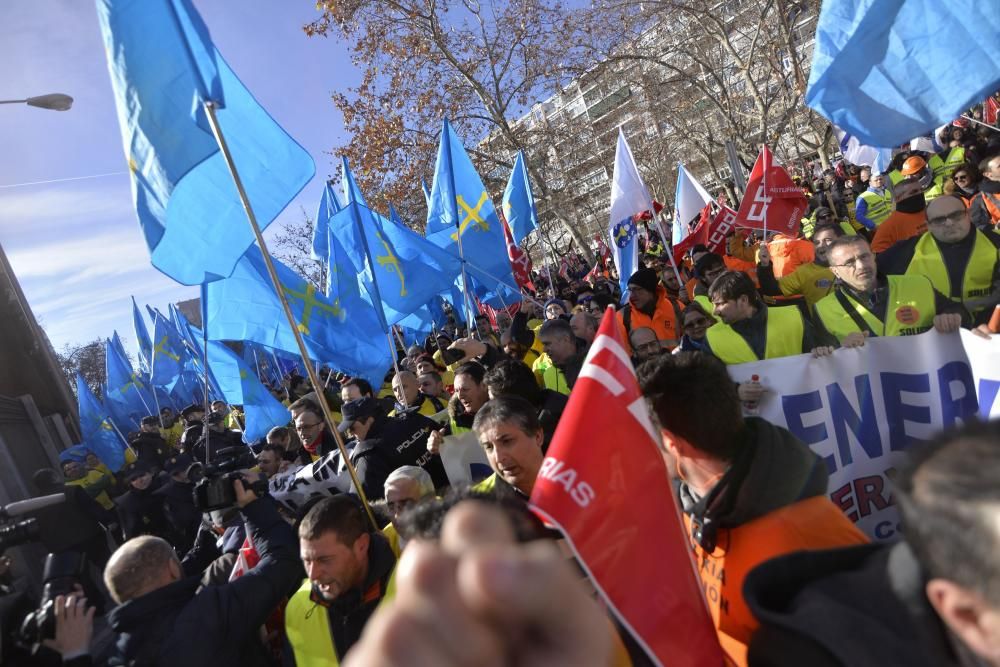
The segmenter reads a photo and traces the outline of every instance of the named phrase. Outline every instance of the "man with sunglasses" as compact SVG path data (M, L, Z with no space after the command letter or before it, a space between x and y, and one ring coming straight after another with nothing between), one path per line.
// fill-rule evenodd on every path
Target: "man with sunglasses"
M865 238L855 236L837 238L827 250L831 268L838 280L835 291L815 304L815 321L817 337L825 343L851 347L863 346L867 337L911 335L922 333L933 327L941 333L948 333L959 329L964 312L961 305L953 302L935 289L926 277L918 275L883 275L877 271L875 256Z
M980 231L972 225L968 211L961 199L953 195L944 195L936 198L926 206L928 232L898 243L878 257L878 268L887 275L901 274L926 276L934 288L954 301L963 305L970 314L974 325L985 324L1000 299L1000 237L992 231Z

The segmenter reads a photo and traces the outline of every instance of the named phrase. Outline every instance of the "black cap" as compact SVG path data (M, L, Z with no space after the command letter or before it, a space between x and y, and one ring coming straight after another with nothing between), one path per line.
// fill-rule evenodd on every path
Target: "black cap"
M181 416L186 419L187 419L193 414L197 412L205 413L205 409L204 405L195 404L191 404L182 409Z
M187 469L192 463L192 458L187 453L180 453L167 459L164 464L164 470L169 474L173 474Z
M659 280L657 273L654 268L644 268L638 270L629 277L627 285L635 285L650 292L656 293Z
M159 418L156 416L147 416L142 418L140 422L142 426L159 426L160 424Z
M151 471L145 462L138 460L127 465L124 470L124 477L126 481L130 481Z
M342 432L346 431L356 421L365 419L375 416L378 412L378 405L375 399L371 397L362 397L362 398L344 403L341 409L342 421L338 428Z

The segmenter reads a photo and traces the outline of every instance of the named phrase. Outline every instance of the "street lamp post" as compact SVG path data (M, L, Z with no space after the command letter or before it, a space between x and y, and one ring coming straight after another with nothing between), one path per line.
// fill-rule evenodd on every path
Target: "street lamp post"
M54 93L17 100L0 100L0 104L21 104L21 103L40 108L58 111L65 111L70 109L73 103L73 99L71 96L59 93Z

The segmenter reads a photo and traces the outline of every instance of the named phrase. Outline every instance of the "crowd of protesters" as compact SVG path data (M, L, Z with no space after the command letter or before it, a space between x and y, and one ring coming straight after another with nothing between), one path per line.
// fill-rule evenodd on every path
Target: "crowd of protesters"
M892 491L904 519L904 538L895 544L872 544L827 496L827 471L818 456L788 431L753 415L753 407L771 387L730 381L726 365L864 345L869 338L969 329L986 338L1000 295L1000 139L958 122L942 131L943 151L899 150L885 171L843 163L801 184L811 204L797 237L736 231L719 253L697 245L675 262L652 229L643 240L643 265L628 278L624 303L611 265L588 267L577 254L531 276L538 289L513 310L482 312L466 327L460 312L433 335L404 350L381 387L323 369L320 388L295 372L271 389L293 416L249 448L255 459L233 480L230 506L205 511L195 500L196 468L243 448L239 408L218 402L147 416L129 439L128 465L112 473L93 454L65 460L62 471L42 470L34 476L38 494L72 490L59 549L81 550L96 573L81 592L56 598L56 632L31 658L45 664L224 665L316 665L645 664L649 661L553 544L559 539L527 509L527 500L607 307L616 307L615 321L661 435L701 578L725 571L720 595L708 601L720 642L731 663L755 665L1000 665L1000 571L992 554L1000 539L996 484L1000 431L996 424L966 426L918 448ZM466 433L476 438L489 464L488 474L453 485L441 452ZM299 502L282 502L278 490L296 487L304 470L324 489ZM116 637L114 648L98 652L90 645L96 607ZM349 461L369 505L361 502L354 480L337 487ZM268 495L252 480L268 481ZM324 401L336 423L326 423Z

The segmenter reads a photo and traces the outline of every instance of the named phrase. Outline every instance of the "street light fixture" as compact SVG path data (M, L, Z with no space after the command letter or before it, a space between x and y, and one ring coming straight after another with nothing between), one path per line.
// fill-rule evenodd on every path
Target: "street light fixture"
M59 93L54 93L17 100L0 100L0 104L16 104L21 103L40 108L59 111L65 111L70 109L73 103L73 99L71 96Z

